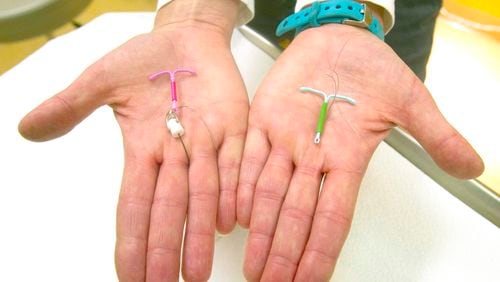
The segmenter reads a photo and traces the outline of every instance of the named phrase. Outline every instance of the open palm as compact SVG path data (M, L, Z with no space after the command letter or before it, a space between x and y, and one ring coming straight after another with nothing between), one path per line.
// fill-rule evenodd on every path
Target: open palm
M216 225L223 232L229 232L235 224L235 206L237 179L247 122L248 100L243 84L230 52L229 43L216 29L204 28L164 26L149 33L136 37L107 55L91 66L68 88L45 102L26 116L20 124L20 131L26 138L37 141L44 141L63 135L97 108L106 104L111 106L122 131L125 156L125 165L117 215L116 267L120 281L178 281L183 230L186 219L183 259L183 272L186 280L207 280L210 274ZM189 154L188 158L179 139L172 137L167 129L165 119L171 105L168 76L151 82L147 76L162 70L172 70L177 68L189 68L195 70L196 74L179 74L177 81L179 104L179 116L186 132L182 138Z
M248 131L238 188L237 214L239 224L250 227L244 267L245 275L249 281L324 281L329 279L349 229L359 186L370 159L378 144L386 137L393 126L400 125L418 140L440 166L454 176L465 178L477 176L483 169L482 161L466 141L447 122L438 110L430 95L422 83L388 46L367 31L350 26L333 24L303 31L282 54L261 85L251 107ZM298 91L303 86L351 97L358 102L354 105L337 100L330 104L325 129L319 144L314 144L315 130L323 99L317 95ZM326 175L320 192L320 186L323 174Z

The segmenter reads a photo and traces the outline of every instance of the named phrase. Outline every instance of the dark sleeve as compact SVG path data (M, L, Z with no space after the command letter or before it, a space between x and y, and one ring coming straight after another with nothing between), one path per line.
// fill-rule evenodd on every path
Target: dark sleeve
M396 8L396 19L394 27L386 37L385 42L391 46L400 57L414 72L422 81L425 79L426 71L426 67L431 50L436 19L442 4L442 0L398 0L395 2Z

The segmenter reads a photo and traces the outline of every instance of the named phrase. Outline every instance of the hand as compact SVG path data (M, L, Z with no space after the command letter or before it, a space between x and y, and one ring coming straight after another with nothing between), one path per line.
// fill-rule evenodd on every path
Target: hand
M248 130L238 188L237 216L239 224L250 228L244 264L245 277L251 281L327 281L331 275L350 226L359 186L374 150L395 125L401 126L417 139L443 169L460 179L478 176L483 170L483 162L468 143L442 116L424 85L387 45L365 30L345 25L330 24L302 32L282 54L261 85L251 106ZM336 81L339 85L337 93L357 99L357 106L337 101L330 105L326 126L319 145L313 143L322 99L315 94L298 92L300 87L307 86L333 93ZM319 190L323 173L327 174L322 189Z
M120 281L178 281L183 230L187 214L186 230L183 253L183 275L186 280L207 280L211 271L216 225L222 233L230 231L236 223L235 206L237 179L247 123L248 101L244 86L231 54L229 43L237 12L237 1L176 1L163 8L158 15L155 28L151 33L138 36L110 53L91 66L70 86L29 113L21 122L19 128L22 135L30 140L43 141L63 135L97 108L106 104L111 106L122 131L125 155L125 165L117 215L116 268ZM166 127L165 118L171 104L168 77L149 82L148 76L162 69L189 68L196 71L196 75L179 74L177 80L181 121L186 130L183 140L191 156L189 161L179 139L173 138Z

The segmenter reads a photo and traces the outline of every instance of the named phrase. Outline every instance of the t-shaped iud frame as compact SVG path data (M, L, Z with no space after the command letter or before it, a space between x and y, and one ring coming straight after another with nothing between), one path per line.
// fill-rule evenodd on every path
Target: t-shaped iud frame
M323 98L323 102L320 114L317 125L316 134L314 140L314 144L319 144L321 140L321 134L323 133L328 109L328 105L330 100L335 101L336 99L341 100L347 102L352 105L356 105L356 100L350 97L342 95L337 94L333 94L329 95L325 92L308 87L301 87L300 90L302 92L308 92L316 94Z
M171 98L172 102L171 104L171 108L167 115L166 121L167 123L167 127L170 131L173 137L180 137L184 134L184 130L177 115L177 111L178 107L177 102L178 102L177 95L176 83L175 79L175 75L180 72L186 72L191 74L195 74L195 72L189 69L177 69L173 71L164 70L151 75L148 79L153 80L163 75L168 74L170 79L171 93Z
M172 101L171 108L174 112L177 112L177 100L178 102L177 96L176 83L175 79L175 75L180 72L186 72L191 74L195 74L196 73L192 70L188 69L177 69L173 71L171 71L165 70L151 75L149 78L150 80L154 80L159 77L163 75L168 74L170 79L171 93L171 97Z

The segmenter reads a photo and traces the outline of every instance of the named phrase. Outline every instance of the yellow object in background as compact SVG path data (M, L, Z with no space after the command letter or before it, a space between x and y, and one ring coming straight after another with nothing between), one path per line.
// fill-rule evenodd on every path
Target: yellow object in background
M455 20L466 26L489 33L499 39L500 39L500 6L498 1L486 0L444 0L444 14L448 16L455 17Z
M500 6L498 2L497 1L487 0L448 0L444 2L447 4L447 2L455 2L458 4L460 4L479 11L490 15L496 17L500 19Z

